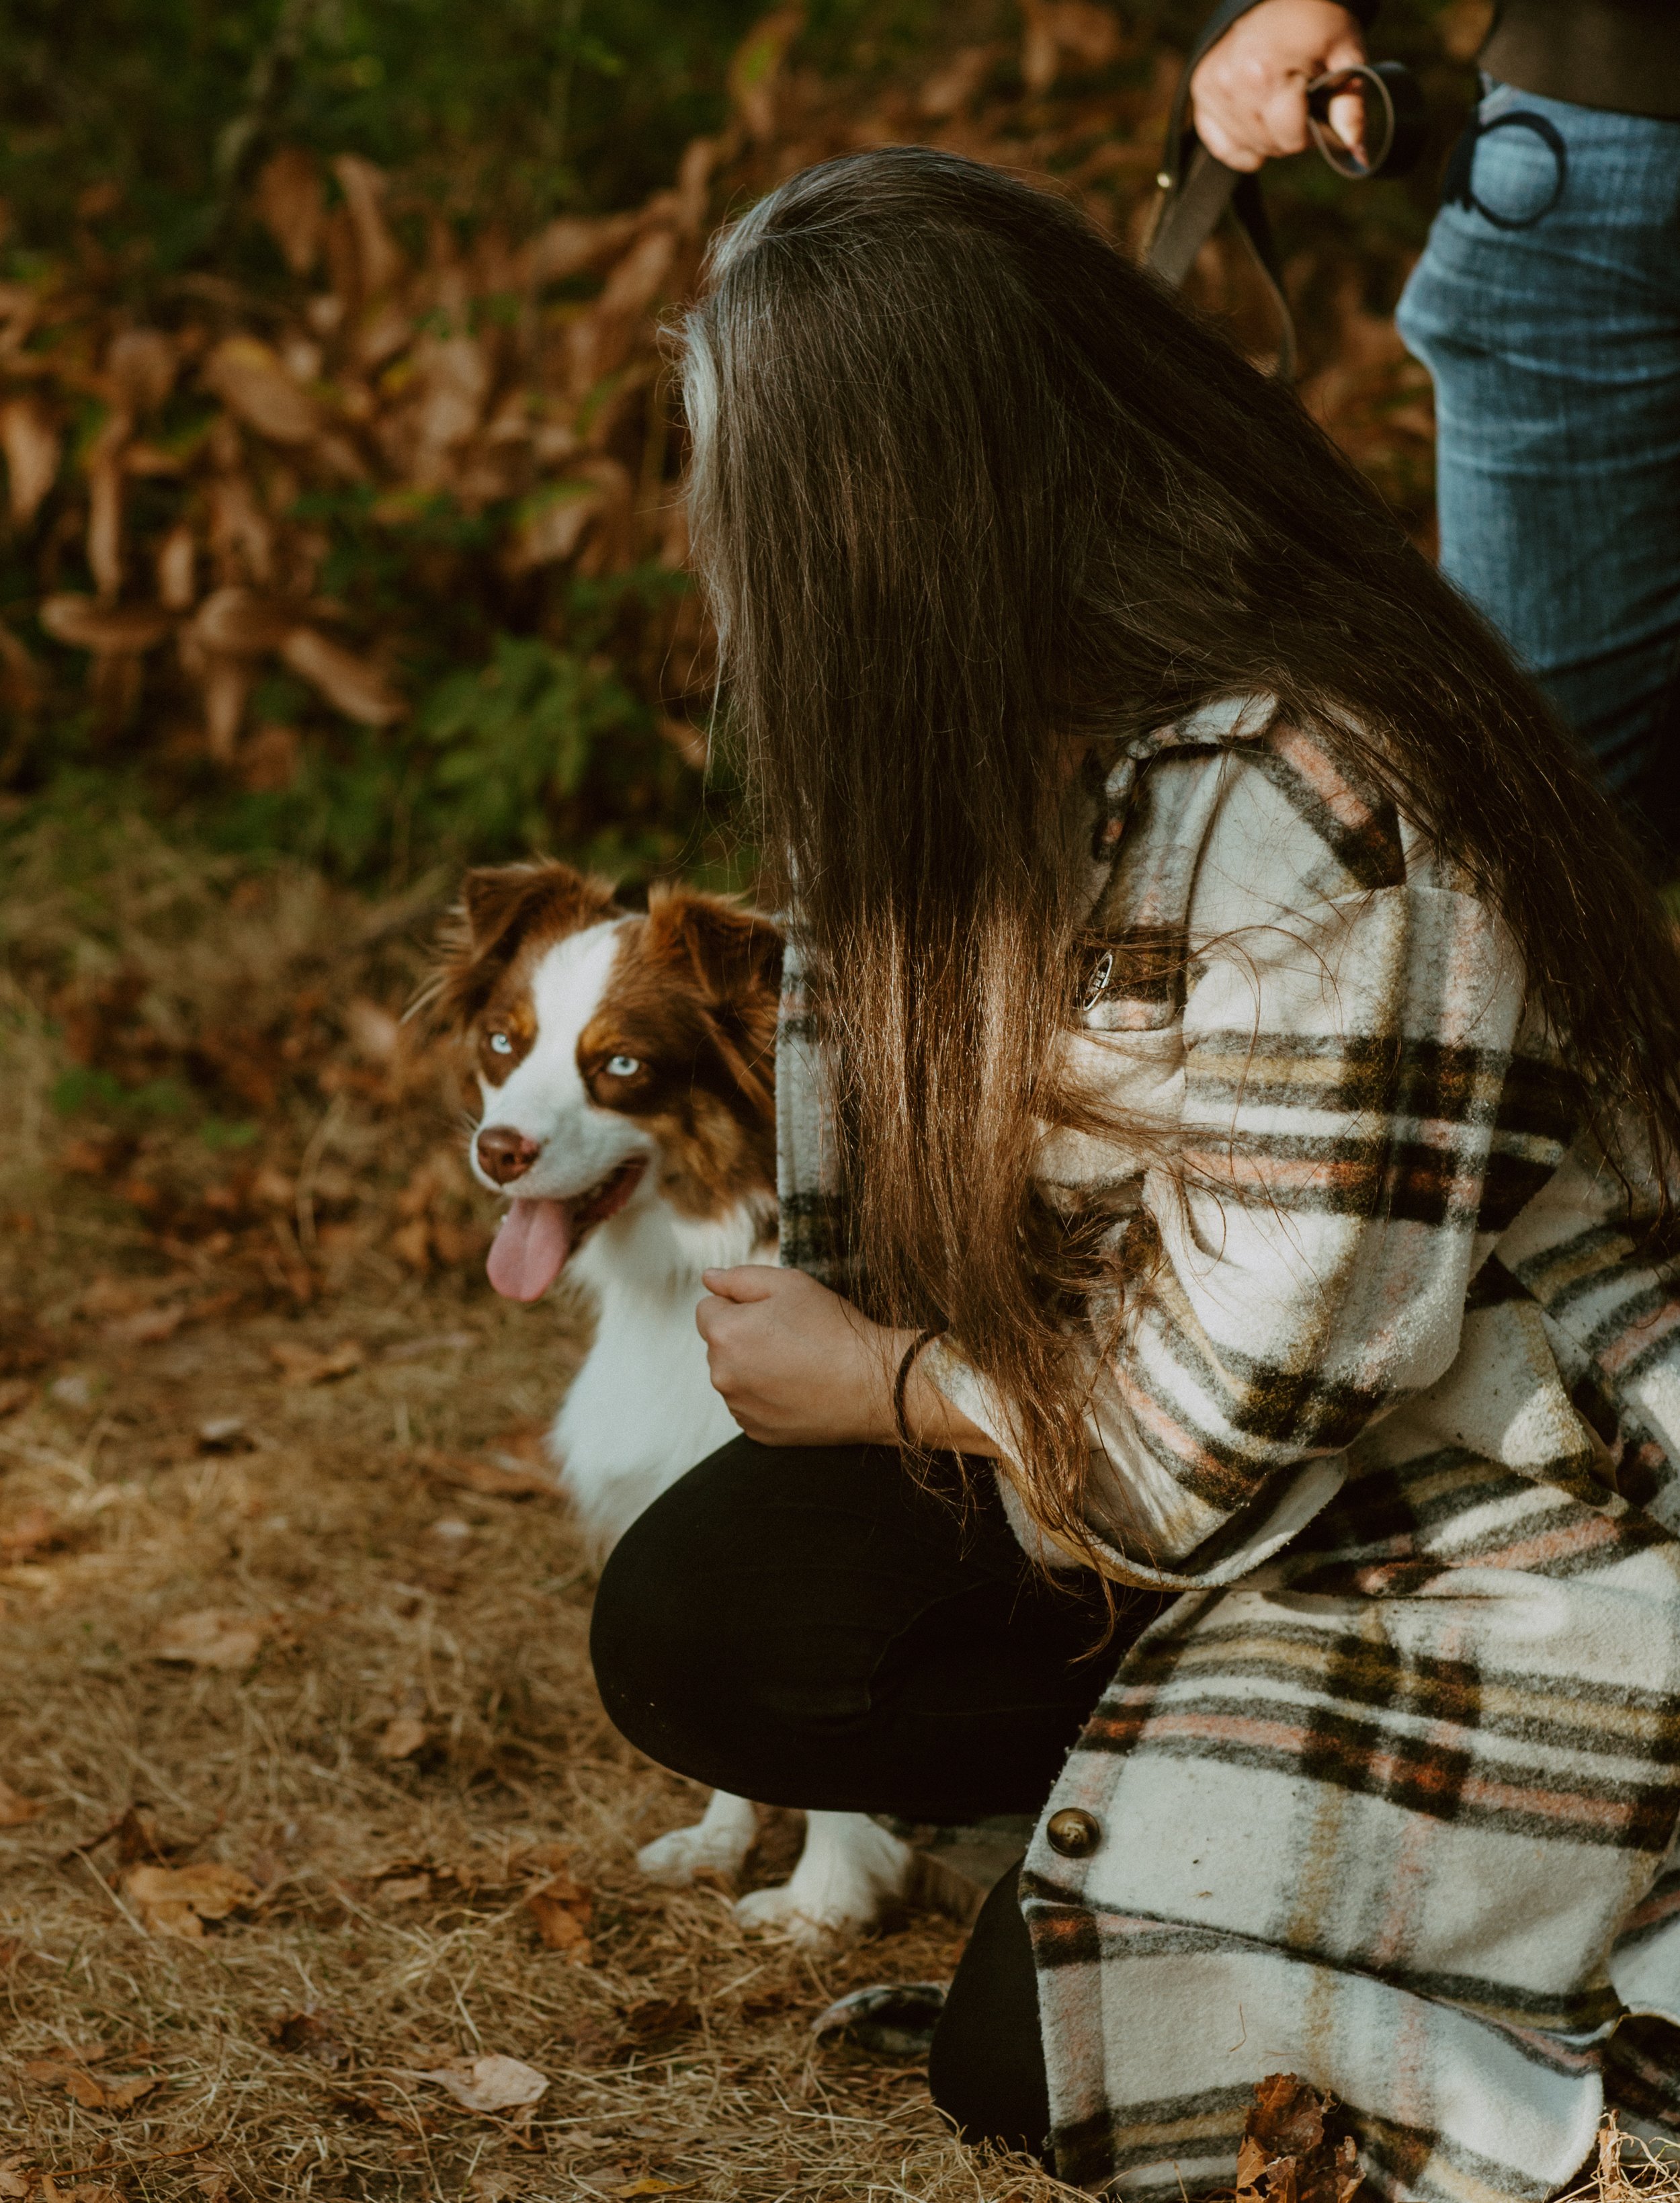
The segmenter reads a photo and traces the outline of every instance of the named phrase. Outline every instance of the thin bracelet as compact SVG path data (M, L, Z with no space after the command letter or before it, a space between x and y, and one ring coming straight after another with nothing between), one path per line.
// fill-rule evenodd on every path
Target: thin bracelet
M943 1334L946 1326L926 1327L917 1334L901 1358L893 1389L893 1420L900 1444L906 1450L917 1451L917 1443L908 1428L906 1419L906 1393L909 1379L917 1359L928 1345Z

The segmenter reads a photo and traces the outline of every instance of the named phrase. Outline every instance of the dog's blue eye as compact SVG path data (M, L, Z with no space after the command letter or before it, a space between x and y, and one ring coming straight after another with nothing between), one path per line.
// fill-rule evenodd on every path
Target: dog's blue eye
M513 1042L509 1036L502 1031L490 1034L489 1042L492 1051L499 1054L508 1054L513 1053Z
M609 1075L619 1078L628 1078L636 1074L642 1067L640 1060L627 1054L618 1054L610 1059L606 1066Z

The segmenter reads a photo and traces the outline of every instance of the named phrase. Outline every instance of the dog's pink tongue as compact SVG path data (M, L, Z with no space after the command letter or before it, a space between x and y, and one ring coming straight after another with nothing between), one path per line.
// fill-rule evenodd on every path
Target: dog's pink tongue
M569 1250L571 1231L569 1204L556 1200L516 1199L501 1225L487 1256L487 1274L492 1285L499 1294L524 1302L536 1300L551 1285L565 1263Z

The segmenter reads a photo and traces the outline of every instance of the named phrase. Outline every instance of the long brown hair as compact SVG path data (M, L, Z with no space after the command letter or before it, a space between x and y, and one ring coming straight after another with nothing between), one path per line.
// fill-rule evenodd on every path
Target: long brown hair
M690 497L697 564L722 636L723 724L756 802L766 855L791 884L834 1075L844 1172L871 1314L901 1326L945 1320L966 1357L1016 1405L1018 1490L1042 1525L1077 1544L1088 1451L1069 1313L1087 1279L1032 1186L1035 1129L1079 1107L1054 1090L1058 1033L1069 1020L1072 929L1063 850L1069 738L1141 734L1217 697L1270 691L1292 721L1349 752L1467 871L1511 927L1590 1115L1630 1108L1665 1157L1680 1135L1680 956L1627 833L1536 692L1286 390L1263 378L1061 201L981 165L923 149L892 147L828 162L784 183L720 240L684 335L684 393L694 446Z

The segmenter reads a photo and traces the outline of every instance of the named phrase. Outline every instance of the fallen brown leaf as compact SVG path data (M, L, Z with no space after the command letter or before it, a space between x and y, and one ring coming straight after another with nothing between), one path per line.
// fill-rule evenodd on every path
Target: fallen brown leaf
M482 2170L470 2176L467 2192L475 2203L514 2203L514 2199L524 2197L529 2192L521 2174Z
M227 1670L243 1669L251 1665L266 1640L276 1633L281 1617L257 1615L216 1608L177 1616L159 1627L150 1656L157 1661Z
M545 1841L533 1846L517 1847L509 1860L509 1873L552 1875L568 1866L572 1852L569 1845L556 1841Z
M593 1951L583 1921L574 1911L542 1891L533 1893L527 1901L542 1943L550 1949L563 1952L578 1964L590 1964Z
M197 590L197 543L191 525L179 521L165 533L154 552L154 566L160 602L170 611L181 611L191 609Z
M280 647L280 654L289 668L311 684L333 707L357 723L374 727L386 727L404 716L405 706L379 666L356 655L310 627L296 628Z
M232 586L215 590L204 599L193 618L191 632L194 639L208 652L237 656L262 654L279 648L300 620L298 606L248 588Z
M85 2059L47 2058L26 2061L23 2069L26 2079L38 2087L62 2087L78 2103L86 2109L127 2111L162 2084L157 2077L136 2076L123 2080L108 2080L92 2072Z
M170 1307L149 1308L112 1320L103 1326L104 1337L116 1344L143 1344L160 1342L174 1335L188 1313L184 1304L179 1302Z
M158 2077L137 2076L123 2081L100 2081L103 2099L102 2108L125 2111L162 2084Z
M27 1508L9 1522L0 1525L0 1565L9 1565L63 1544L68 1535L61 1519L38 1505Z
M32 1397L34 1388L27 1379L17 1379L0 1381L0 1419L10 1416L23 1408Z
M114 338L106 356L105 371L116 386L124 405L139 412L150 411L162 403L174 380L177 362L174 346L162 331L148 328L134 328L121 332Z
M61 449L59 432L40 400L33 396L15 397L0 408L0 446L7 462L11 518L15 528L27 528L56 479Z
M325 2017L317 2012L301 2011L285 2014L269 2023L268 2031L276 2048L289 2053L306 2057L333 2070L347 2063L351 2052Z
M404 271L403 256L386 223L382 204L388 180L376 164L357 155L342 154L331 163L349 210L355 235L363 293L373 297L393 284Z
M174 1847L164 1840L156 1813L148 1806L137 1801L127 1809L117 1824L106 1834L113 1834L117 1837L119 1864L126 1866L139 1862L162 1863Z
M592 1962L592 1952L587 1932L592 1916L593 1895L563 1866L528 1894L526 1901L543 1943L549 1948L563 1952L575 1963L587 1965Z
M269 346L251 336L237 335L227 339L213 351L203 369L204 380L234 414L261 434L283 446L313 442L320 427L317 408Z
M363 1366L364 1351L359 1343L351 1339L327 1352L287 1342L276 1342L270 1345L270 1356L280 1369L283 1382L288 1385L311 1385L345 1376Z
M1356 2146L1351 2135L1334 2136L1325 2126L1335 2099L1317 2092L1294 2074L1270 2075L1256 2084L1238 2156L1235 2203L1353 2203L1363 2183Z
M458 2058L444 2066L418 2072L416 2077L436 2082L465 2108L477 2112L495 2113L519 2108L537 2102L549 2088L549 2082L539 2071L518 2059L494 2054L470 2059Z
M555 1477L539 1471L425 1449L415 1454L416 1463L429 1475L446 1484L489 1496L513 1498L544 1497L557 1498L560 1493Z
M274 155L257 174L255 196L258 214L274 238L294 275L306 274L316 257L324 215L324 199L321 174L311 155L298 148L286 148Z
M400 1903L423 1901L432 1895L432 1878L427 1873L415 1875L403 1876L381 1881L380 1894L390 1901Z
M42 1804L14 1790L0 1778L0 1828L21 1826L38 1817L45 1809Z
M142 1923L150 1932L174 1934L194 1938L203 1935L203 1922L221 1920L256 1903L261 1894L255 1883L241 1872L217 1863L206 1863L179 1869L146 1865L133 1867L122 1876L122 1890L139 1912Z
M56 641L97 653L139 653L150 648L167 636L174 623L168 612L144 605L116 605L87 595L64 594L45 599L38 609L38 622Z
M1274 2156L1303 2155L1323 2141L1327 2100L1294 2075L1272 2075L1255 2085L1253 2106L1246 2123L1246 2135Z
M701 2018L698 2008L687 1998L645 1999L630 2007L624 2016L624 2024L628 2035L640 2046L650 2046L669 2041L694 2028Z
M428 1731L425 1722L416 1715L401 1714L393 1717L380 1733L374 1747L377 1757L392 1762L407 1759L420 1751L427 1741Z

